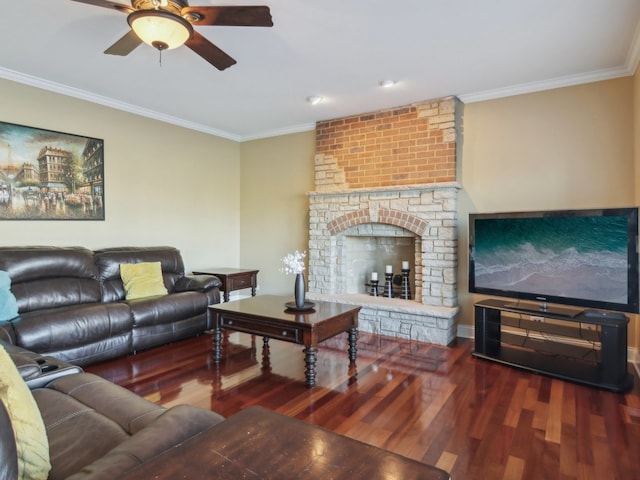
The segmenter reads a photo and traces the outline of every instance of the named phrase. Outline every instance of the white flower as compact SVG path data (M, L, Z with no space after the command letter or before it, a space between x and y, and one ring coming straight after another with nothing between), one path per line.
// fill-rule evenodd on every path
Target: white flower
M281 259L284 266L279 270L286 274L298 274L303 272L305 268L304 259L306 255L306 252L298 252L297 250L292 254L290 253Z

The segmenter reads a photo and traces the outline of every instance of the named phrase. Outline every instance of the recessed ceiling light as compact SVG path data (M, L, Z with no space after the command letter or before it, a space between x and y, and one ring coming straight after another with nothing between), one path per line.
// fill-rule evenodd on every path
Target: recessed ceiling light
M310 96L306 98L307 102L311 103L311 105L315 105L323 101L324 99L324 97L320 96Z
M397 82L394 80L383 80L379 82L379 85L384 88L388 88L393 86L396 85Z

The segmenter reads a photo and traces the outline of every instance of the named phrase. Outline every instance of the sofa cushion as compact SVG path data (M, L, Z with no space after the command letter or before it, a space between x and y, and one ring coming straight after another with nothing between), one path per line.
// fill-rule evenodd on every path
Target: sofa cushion
M133 321L129 307L125 303L97 304L82 304L21 314L18 320L13 322L13 326L16 343L22 347L42 354L54 356L62 360L84 365L108 358L125 355L131 351L131 342Z
M160 262L139 262L141 263L120 264L120 273L125 291L125 296L126 300L130 300L155 296L167 295L168 292L163 282L161 264Z
M11 279L7 271L0 270L0 323L6 322L14 318L18 315L18 307L16 299L11 289Z
M9 272L14 283L18 283L35 280L45 277L60 277L97 278L97 268L94 261L92 251L83 247L22 246L0 247L0 269Z
M92 251L81 247L60 247L28 246L26 247L0 247L0 269L8 272L12 281L12 291L16 298L20 313L81 303L92 303L100 300L100 285L98 281L98 273Z
M33 390L33 394L41 410L50 440L51 464L50 480L65 479L90 464L101 458L132 435L146 427L167 410L145 399L94 374L80 373L61 377L52 381L47 387Z
M97 375L85 372L80 374L66 376L56 379L47 385L47 390L60 392L75 399L88 407L97 411L116 422L121 428L129 434L133 434L145 427L163 413L166 409L133 393L125 388L108 381Z
M166 297L157 298L138 299L128 302L133 319L134 328L164 324L171 324L179 321L206 313L208 305L207 301L207 297L197 292L183 292L172 294Z
M178 405L168 410L160 416L152 423L117 446L104 456L66 480L110 480L118 477L137 466L199 433L223 421L223 417L213 412L188 405Z
M107 302L121 301L125 299L125 293L120 273L120 265L124 263L155 262L160 261L164 284L169 293L173 292L174 286L178 279L184 276L184 266L182 257L179 250L173 247L165 246L157 247L119 247L95 250L95 261L99 271L99 276L102 283L102 301Z
M4 347L0 346L0 400L5 406L10 416L15 438L18 462L19 479L46 479L51 468L49 456L49 446L46 432L41 414L31 392L22 378Z

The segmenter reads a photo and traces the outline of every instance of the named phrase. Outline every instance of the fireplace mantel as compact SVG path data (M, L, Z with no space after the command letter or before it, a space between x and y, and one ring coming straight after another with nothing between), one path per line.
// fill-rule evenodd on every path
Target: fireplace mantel
M375 187L351 189L335 189L319 190L307 192L308 197L325 197L349 195L358 195L363 194L370 195L382 195L390 193L407 192L427 192L437 190L454 188L459 191L462 187L459 182L440 182L440 183L412 185L385 187Z

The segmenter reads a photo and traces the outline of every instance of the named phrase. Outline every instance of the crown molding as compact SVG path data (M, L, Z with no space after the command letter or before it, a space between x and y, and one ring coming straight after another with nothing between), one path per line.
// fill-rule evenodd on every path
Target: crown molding
M241 137L222 130L214 129L204 125L161 113L124 102L47 80L0 67L0 77L8 80L86 101L97 104L171 124L192 130L213 135L238 142L241 141Z
M0 67L0 77L9 80L105 106L137 115L238 142L242 142L308 131L315 129L315 123L294 125L284 128L268 130L254 134L243 136L220 130L148 109L40 78ZM527 83L473 93L455 95L464 103L471 103L559 88L607 80L634 75L640 62L640 22L636 29L624 66L576 75L560 77L554 79Z
M250 135L239 137L241 142L273 137L290 134L303 132L308 131L315 130L316 126L316 123L310 123L308 124L304 124L294 125L284 128L265 131L259 133L254 135Z
M458 98L465 104L508 97L518 95L572 86L634 75L627 66L623 67L592 72L584 74L567 76L538 82L534 82L516 85L474 93L457 95Z
M547 90L607 80L634 75L640 61L640 21L636 28L634 36L628 52L626 61L624 66L615 68L596 71L578 75L573 75L537 82L533 82L473 93L456 95L464 103L470 103Z

